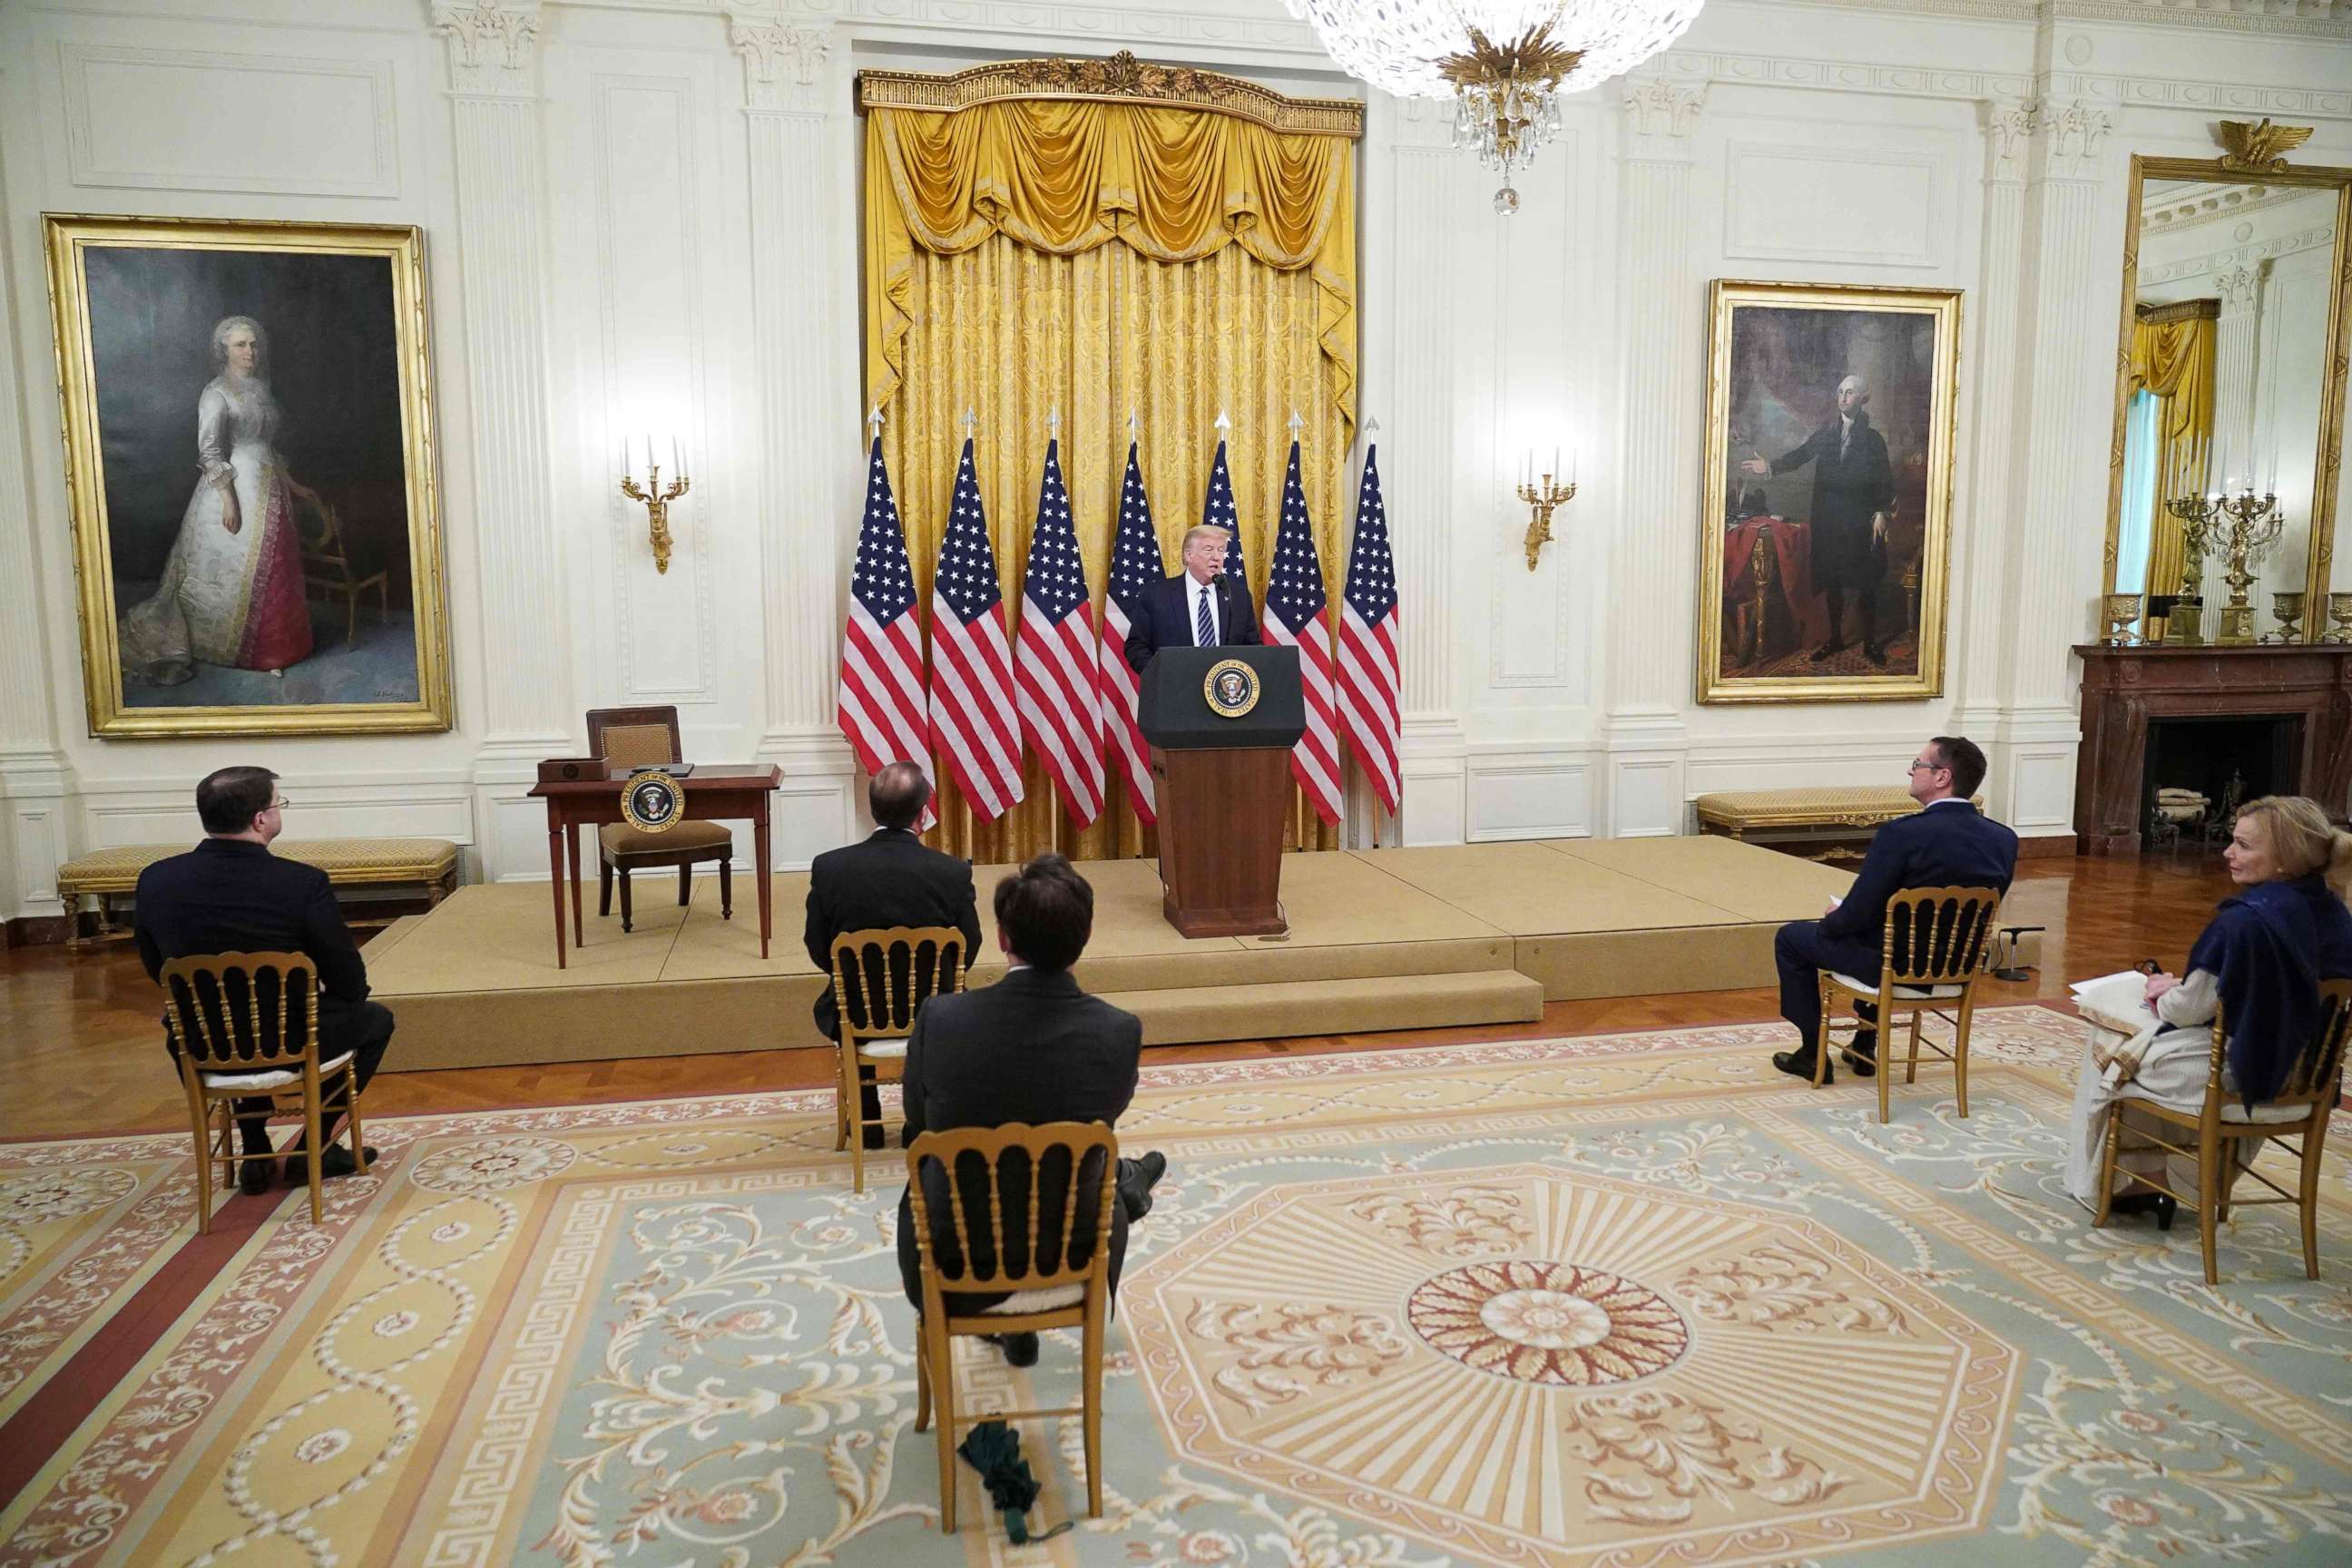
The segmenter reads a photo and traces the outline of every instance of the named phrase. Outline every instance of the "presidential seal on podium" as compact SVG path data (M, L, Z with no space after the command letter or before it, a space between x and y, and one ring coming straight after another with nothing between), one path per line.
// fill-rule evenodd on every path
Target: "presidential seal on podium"
M673 826L684 817L683 791L676 779L658 767L633 773L625 783L621 803L623 816L628 824L646 833L660 833Z
M1211 667L1204 679L1204 698L1211 711L1223 719L1234 720L1248 714L1258 703L1262 689L1259 675L1248 663L1237 658L1227 658Z

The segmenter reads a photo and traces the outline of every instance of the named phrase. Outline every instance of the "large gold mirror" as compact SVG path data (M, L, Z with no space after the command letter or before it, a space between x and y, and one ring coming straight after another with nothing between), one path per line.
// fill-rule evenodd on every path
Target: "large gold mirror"
M2210 161L2135 156L2132 161L2105 552L2105 594L2141 596L2136 623L2127 602L2108 601L2115 629L2152 641L2231 646L2329 637L2329 594L2352 587L2334 576L2333 523L2344 508L2342 452L2352 276L2347 217L2352 217L2352 169L2288 166L2266 121L2261 128L2224 125L2232 155ZM2332 635L2352 638L2352 595Z

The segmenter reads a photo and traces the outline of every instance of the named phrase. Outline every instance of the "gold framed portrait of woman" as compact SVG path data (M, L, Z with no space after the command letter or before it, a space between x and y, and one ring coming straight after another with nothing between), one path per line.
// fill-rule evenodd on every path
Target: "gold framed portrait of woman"
M45 214L89 732L103 737L439 731L452 724L445 589L435 473L422 234L413 226L179 219Z

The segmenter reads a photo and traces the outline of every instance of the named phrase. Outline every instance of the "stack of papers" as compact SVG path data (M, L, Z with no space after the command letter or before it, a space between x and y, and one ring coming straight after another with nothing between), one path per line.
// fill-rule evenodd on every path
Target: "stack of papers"
M2146 1003L2147 975L2137 971L2127 971L2073 984L2069 988L2080 1015L2101 1026L2131 1036L2161 1022Z

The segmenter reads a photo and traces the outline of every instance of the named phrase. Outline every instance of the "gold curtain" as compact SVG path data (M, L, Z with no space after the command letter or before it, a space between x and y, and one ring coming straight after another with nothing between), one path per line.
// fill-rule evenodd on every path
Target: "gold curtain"
M1302 476L1332 606L1342 584L1354 373L1352 155L1341 136L1282 136L1211 111L1116 104L1013 101L947 114L869 109L866 171L868 381L925 615L968 407L977 414L975 460L1013 632L1052 411L1059 407L1062 469L1099 622L1132 413L1163 561L1200 516L1222 410L1231 416L1228 453L1251 591L1262 602L1278 521L1293 409L1301 416ZM982 863L1013 862L1050 848L1081 859L1154 852L1116 781L1101 817L1079 831L1033 757L1025 766L1025 800L993 823L977 823L941 769L939 846ZM1339 836L1297 800L1290 841L1298 847L1337 847Z
M2184 541L2181 522L2165 504L2170 498L2203 492L2214 431L2218 300L2200 300L2143 314L2135 323L2129 370L2130 392L2146 391L2161 401L2158 415L2157 491L2151 525L2149 565L2145 592L2151 596L2179 594L2184 580ZM2149 635L2161 637L2163 617L2150 618Z

